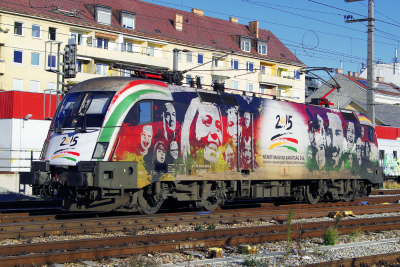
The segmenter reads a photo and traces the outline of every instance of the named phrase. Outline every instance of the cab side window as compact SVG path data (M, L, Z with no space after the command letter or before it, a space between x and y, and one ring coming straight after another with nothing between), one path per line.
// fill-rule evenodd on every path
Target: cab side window
M374 129L372 127L368 127L368 140L373 143L374 143Z
M139 114L139 124L144 124L152 122L152 102L147 101L145 102L140 102L139 105L138 116Z

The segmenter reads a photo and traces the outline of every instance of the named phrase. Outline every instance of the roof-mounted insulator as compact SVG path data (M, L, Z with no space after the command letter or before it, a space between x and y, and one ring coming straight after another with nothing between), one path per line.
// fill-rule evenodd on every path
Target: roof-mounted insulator
M217 81L215 81L213 85L213 90L216 91L223 91L225 90L224 83L221 83Z

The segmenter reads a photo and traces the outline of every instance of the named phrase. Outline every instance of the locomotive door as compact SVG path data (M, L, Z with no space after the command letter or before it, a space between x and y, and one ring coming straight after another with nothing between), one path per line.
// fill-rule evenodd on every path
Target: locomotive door
M238 137L239 135L238 141L237 152L238 168L237 172L242 172L246 174L250 174L250 171L254 171L254 132L253 113L245 112L240 112L239 110L238 117Z

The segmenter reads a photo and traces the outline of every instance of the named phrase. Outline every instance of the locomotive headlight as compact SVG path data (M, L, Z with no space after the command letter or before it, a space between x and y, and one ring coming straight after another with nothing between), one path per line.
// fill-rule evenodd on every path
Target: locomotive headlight
M98 142L96 145L96 147L92 158L97 159L103 159L105 155L107 148L109 144L108 142Z

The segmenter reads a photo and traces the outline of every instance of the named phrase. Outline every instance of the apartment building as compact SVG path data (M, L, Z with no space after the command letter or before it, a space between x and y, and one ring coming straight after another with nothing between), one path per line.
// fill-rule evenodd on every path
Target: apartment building
M257 20L246 24L240 24L237 18L218 19L208 16L201 10L193 8L191 12L174 9L137 0L128 0L114 1L107 0L61 1L50 0L37 2L0 2L0 99L2 92L14 91L9 107L24 107L23 102L43 92L49 93L61 88L61 84L57 82L57 71L63 58L58 53L58 48L62 53L66 44L77 44L76 78L65 80L65 84L70 85L92 78L104 76L131 76L131 68L153 70L173 70L173 49L179 49L178 60L178 71L185 71L183 83L188 87L191 80L199 76L204 88L209 89L215 81L224 82L226 88L274 96L285 100L304 103L305 97L305 77L298 72L305 66L270 30L260 29ZM0 161L0 172L7 172L10 176L15 172L27 170L30 161L16 162L12 158L24 158L19 150L31 150L40 151L45 135L37 135L32 141L32 134L26 129L35 129L46 132L51 122L44 117L52 117L47 110L52 102L54 110L56 100L51 101L38 101L19 112L0 113L0 132L7 128L11 129L0 142L0 147L11 151L0 151L0 157L12 159ZM110 69L111 64L118 64L128 67L121 69ZM24 144L11 140L26 140L30 138L31 142Z

